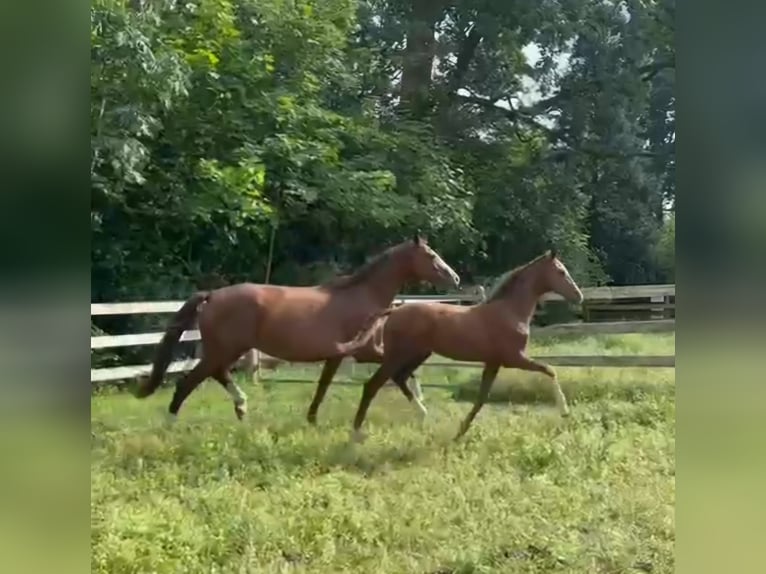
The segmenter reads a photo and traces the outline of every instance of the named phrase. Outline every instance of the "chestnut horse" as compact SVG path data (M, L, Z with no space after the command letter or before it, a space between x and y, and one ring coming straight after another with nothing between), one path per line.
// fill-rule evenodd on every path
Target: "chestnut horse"
M327 286L356 286L357 296L369 301L374 301L381 306L390 306L396 295L406 283L415 280L424 280L436 284L441 283L456 287L460 286L460 278L422 238L416 235L413 240L415 247L420 249L427 259L419 263L406 263L407 251L401 251L401 246L391 249L391 258L381 257L373 259L353 275L340 277L330 281ZM339 367L345 356L335 356L326 360L319 378L314 396L308 410L307 419L310 424L315 425L318 410ZM378 322L374 333L360 349L350 354L358 363L367 363L380 364L383 358L382 339L382 322ZM391 377L409 402L414 402L422 413L426 412L421 400L422 392L415 378L414 382L415 394L406 384L413 371L402 370ZM365 283L360 283L358 278L369 275L371 279Z
M414 373L416 368L404 368L392 375L391 379L400 389L409 402L414 402L422 419L427 415L427 410L423 402L423 396L422 389L418 380ZM372 337L362 348L351 355L358 364L382 364L384 355L383 348L383 334L386 318L383 318ZM327 362L308 413L308 419L310 423L315 424L317 410L320 405L333 376L337 370L340 361L332 361ZM483 302L486 298L484 287L479 285L475 288L478 300ZM407 381L412 381L412 386L408 388Z
M568 406L557 380L555 371L548 365L528 357L525 352L529 337L530 324L538 299L548 292L555 292L571 302L581 303L582 293L554 251L549 251L535 259L504 274L483 302L470 306L463 306L435 303L411 303L394 309L387 317L384 324L383 363L366 383L353 425L352 440L363 441L361 430L368 408L376 393L395 372L415 370L434 353L456 360L480 362L484 364L478 396L455 438L460 438L467 430L486 400L500 367L513 368L544 373L550 377L556 402L563 417L568 415Z
M376 331L378 324L391 310L390 305L402 284L410 279L459 284L459 277L420 236L392 247L368 262L354 273L316 286L300 287L243 283L194 294L173 317L157 349L150 376L141 383L134 393L139 399L149 396L159 387L171 360L171 352L183 332L197 320L201 338L202 356L196 366L178 382L168 410L171 420L175 418L184 400L207 376L216 379L231 395L237 417L241 420L246 412L247 396L228 374L231 366L244 353L253 348L285 361L298 362L338 361L366 345Z

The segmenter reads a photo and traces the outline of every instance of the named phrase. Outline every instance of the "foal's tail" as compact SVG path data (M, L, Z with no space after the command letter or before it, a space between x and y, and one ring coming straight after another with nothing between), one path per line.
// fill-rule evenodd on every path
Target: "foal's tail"
M386 318L397 307L390 306L382 311L380 311L372 314L366 321L364 325L355 337L350 341L342 343L338 346L339 354L343 356L352 354L366 345L374 335L382 320Z
M134 394L137 398L144 398L154 393L161 383L171 361L171 355L173 348L180 338L183 332L191 326L197 317L199 305L209 299L210 291L201 291L192 295L174 315L157 348L150 376L141 380L139 386L135 389Z

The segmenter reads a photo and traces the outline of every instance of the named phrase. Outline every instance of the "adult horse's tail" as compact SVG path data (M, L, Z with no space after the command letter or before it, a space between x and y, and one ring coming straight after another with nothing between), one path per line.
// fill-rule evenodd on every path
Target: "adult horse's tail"
M144 398L153 394L160 385L171 361L173 347L177 344L183 332L193 324L197 316L199 305L207 300L210 295L210 291L201 291L192 295L174 315L157 348L153 362L151 374L148 378L142 379L134 394L137 398Z
M338 351L341 356L351 355L366 345L374 335L381 321L387 317L396 307L391 306L381 311L372 314L366 321L364 325L357 334L351 341L345 342L338 345Z

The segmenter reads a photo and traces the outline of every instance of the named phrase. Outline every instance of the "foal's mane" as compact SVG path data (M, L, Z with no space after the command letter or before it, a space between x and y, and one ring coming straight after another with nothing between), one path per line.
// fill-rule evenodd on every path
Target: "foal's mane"
M502 274L495 283L487 295L485 302L489 302L505 296L519 281L526 271L533 265L547 256L547 253L545 253L524 264L518 266Z
M392 255L401 248L403 244L397 244L389 248L370 259L350 274L334 277L320 284L319 287L325 289L340 289L354 286L366 280L380 268L387 263Z

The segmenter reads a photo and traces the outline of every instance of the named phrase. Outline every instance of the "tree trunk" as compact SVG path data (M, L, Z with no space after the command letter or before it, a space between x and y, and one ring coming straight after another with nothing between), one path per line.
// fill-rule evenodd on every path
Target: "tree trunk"
M435 27L443 7L443 0L415 0L407 31L406 45L404 57L401 83L400 102L400 109L407 111L414 117L421 117L428 110L436 43L435 36Z

